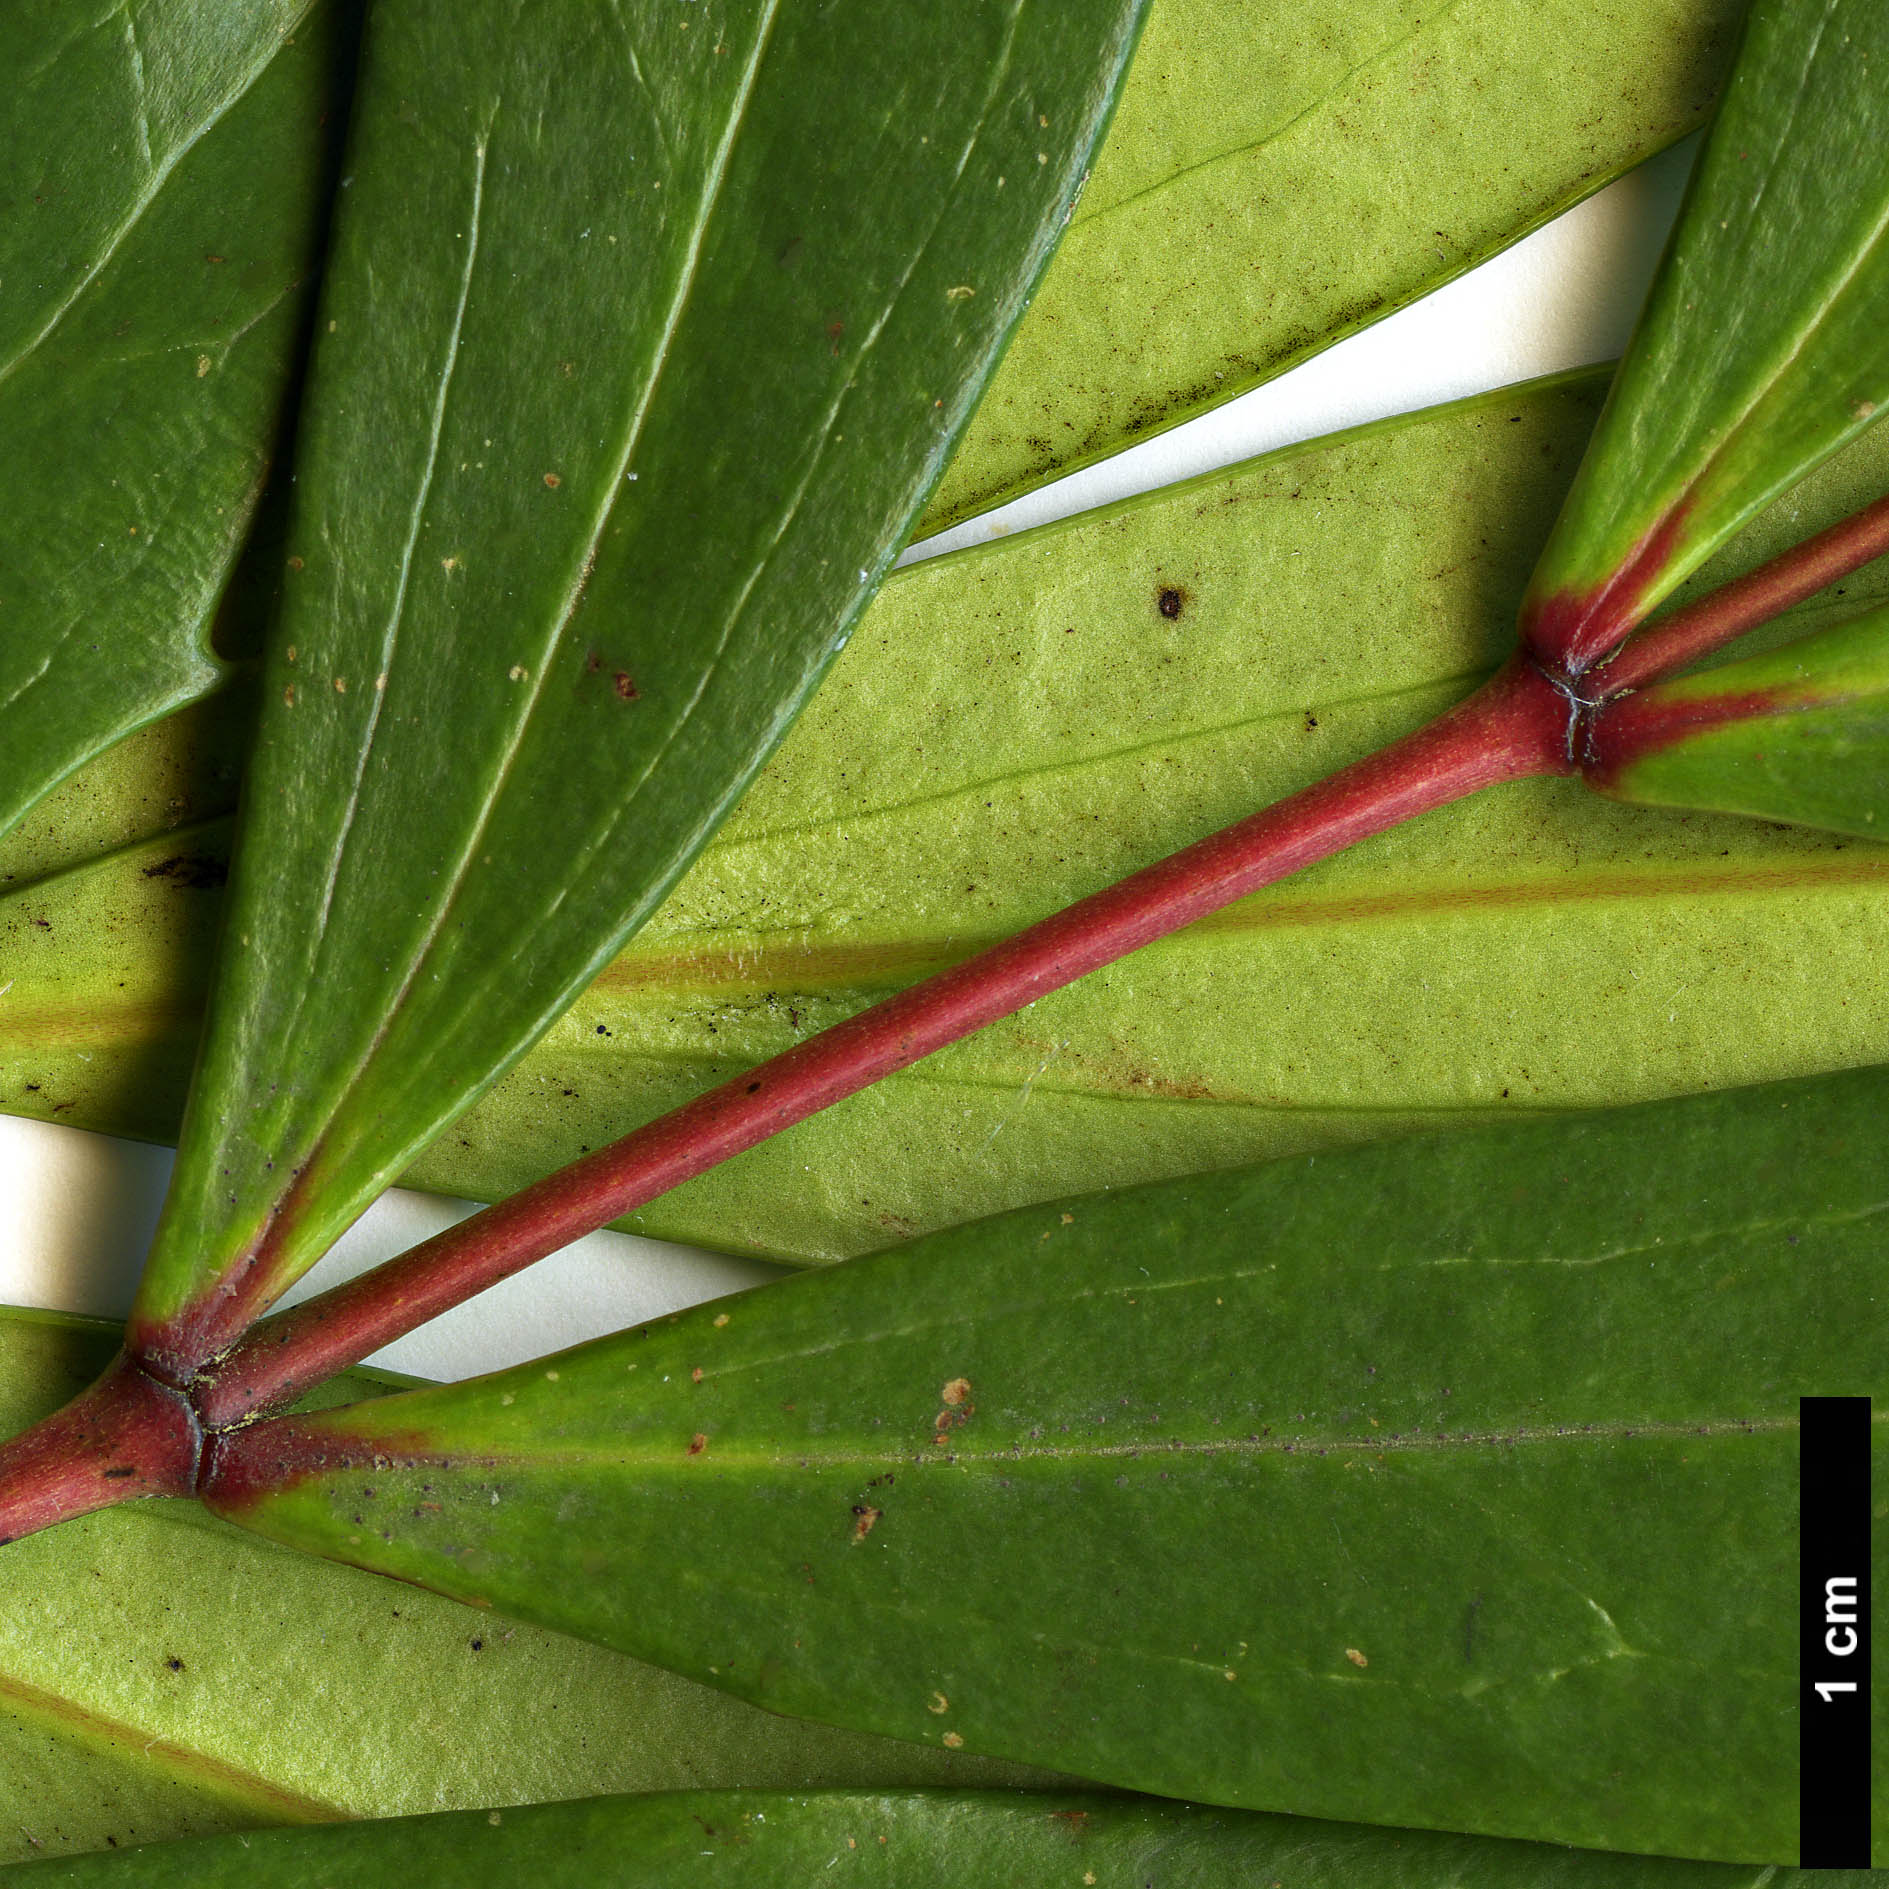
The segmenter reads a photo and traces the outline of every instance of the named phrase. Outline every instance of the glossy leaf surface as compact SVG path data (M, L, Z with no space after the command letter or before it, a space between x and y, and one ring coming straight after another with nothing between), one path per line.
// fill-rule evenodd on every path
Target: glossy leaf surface
M532 1806L499 1814L472 1812L333 1830L161 1846L41 1872L27 1882L223 1889L375 1889L397 1876L448 1889L482 1889L492 1881L527 1882L545 1889L652 1889L701 1882L795 1889L825 1878L917 1889L997 1889L998 1885L1082 1883L1114 1889L1245 1889L1272 1882L1298 1889L1809 1889L1804 1873L1599 1854L1500 1841L1373 1829L1101 1796L994 1793L822 1794L695 1793ZM1838 1871L1814 1878L1831 1889L1871 1889L1872 1871Z
M904 537L1062 220L1132 43L1141 0L1004 0L893 16L862 0L814 13L751 0L633 15L493 1L487 28L446 3L382 10L369 34L300 447L284 604L270 657L225 961L192 1119L134 1326L172 1370L187 1370L301 1272L434 1133L540 1033L657 902L793 716ZM470 65L462 49L484 30L500 50Z
M1025 1757L1107 1783L1251 1807L1738 1861L1792 1861L1797 1845L1797 1418L1800 1393L1884 1395L1879 1309L1889 1275L1880 1229L1889 1194L1876 1131L1889 1074L1869 1071L1431 1141L1403 1142L1033 1208L790 1281L494 1376L229 1434L211 1464L211 1505L274 1538L592 1637L776 1708L945 1746ZM652 1583L645 1570L679 1563L693 1578Z
M348 0L263 0L235 7L212 0L133 0L102 12L47 0L21 0L0 22L0 63L10 75L0 102L0 147L9 152L7 202L0 214L0 430L8 440L0 553L0 834L6 834L50 786L109 743L213 687L222 672L209 647L209 622L243 541L278 434L308 311L304 291L319 257L360 9Z
M1742 8L1737 0L1502 0L1307 0L1286 9L1258 0L1157 0L1114 124L1060 251L928 509L921 533L982 510L1222 403L1453 278L1702 122L1728 62Z
M1873 838L1889 833L1889 613L1881 610L1760 655L1637 692L1613 709L1597 750L1606 790L1628 801L1665 806L1705 807Z
M1878 0L1756 0L1735 72L1696 173L1670 247L1583 468L1531 586L1523 625L1539 646L1582 670L1613 647L1740 525L1866 425L1889 400L1889 359L1880 343L1889 278L1889 99L1880 77L1889 60L1889 9Z
M1502 657L1525 576L1580 453L1605 381L1590 375L1518 389L1291 450L1177 490L896 575L886 586L806 715L662 911L495 1092L428 1149L408 1178L450 1192L493 1198L921 974L1414 727ZM1889 1059L1889 996L1876 964L1889 898L1889 854L1842 839L1726 818L1633 812L1560 782L1525 784L1428 817L1051 998L654 1204L638 1229L801 1261L831 1259L1024 1201L1513 1112L1586 1107ZM174 1136L215 914L216 836L186 830L0 902L0 943L14 988L0 999L0 1108L159 1138ZM1872 432L1750 528L1697 582L1710 583L1768 555L1889 485L1889 438ZM1810 628L1889 590L1889 570L1868 569L1782 627ZM188 794L187 743L147 800ZM1576 986L1604 991L1600 1005L1569 1006Z
M745 1785L903 1788L952 1782L1014 1785L1037 1775L778 1719L632 1660L303 1557L284 1554L209 1519L194 1504L163 1502L119 1508L10 1545L0 1559L0 1863L198 1833L595 1793ZM118 1332L100 1323L0 1313L0 1434L11 1434L91 1381L111 1354ZM377 1382L356 1374L323 1396L374 1394Z

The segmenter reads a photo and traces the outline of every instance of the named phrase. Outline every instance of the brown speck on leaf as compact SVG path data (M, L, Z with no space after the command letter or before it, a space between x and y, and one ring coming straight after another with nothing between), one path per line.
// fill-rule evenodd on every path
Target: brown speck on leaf
M543 482L547 488L556 489L561 485L561 478L555 473L548 472L543 475Z
M627 702L637 700L639 696L639 692L631 676L625 671L616 671L613 680L614 692L620 700Z
M1345 1648L1345 1657L1355 1666L1361 1669L1367 1667L1369 1663L1367 1657L1359 1650L1355 1648Z
M1157 588L1156 605L1160 615L1167 620L1180 619L1188 600L1187 592L1179 586L1164 585Z
M287 568L292 571L300 571L305 568L304 560L299 556L292 556L287 559ZM289 655L289 660L294 661L294 654L292 649Z
M941 1400L948 1406L955 1407L967 1404L971 1391L971 1384L967 1378L958 1377L947 1381L941 1388Z
M342 694L347 693L347 683L345 677L337 677L332 681L335 692Z
M691 1372L691 1381L697 1383L701 1382L704 1376L704 1372L702 1368L698 1366L693 1368Z
M296 690L294 684L285 686L283 693L283 699L285 706L293 708L296 701Z
M729 1322L729 1315L726 1313L721 1313L716 1316L712 1322L714 1327L718 1329L726 1326Z
M856 1543L864 1540L882 1516L882 1510L868 1505L854 1505L851 1511L855 1518L851 1539Z
M1070 1225L1074 1224L1074 1215L1066 1212L1061 1214L1060 1219L1062 1225Z
M844 331L844 322L836 319L829 324L826 330L831 352L836 358L840 352L840 341Z
M184 1662L176 1656L170 1656L165 1662L169 1670L173 1672L180 1672L184 1670Z
M692 1438L686 1453L691 1457L698 1455L704 1451L708 1440L706 1435L702 1433L695 1433Z

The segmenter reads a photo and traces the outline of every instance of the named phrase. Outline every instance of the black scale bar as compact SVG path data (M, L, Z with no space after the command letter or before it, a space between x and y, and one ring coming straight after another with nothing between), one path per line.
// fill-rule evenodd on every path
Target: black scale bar
M1870 1673L1870 1474L1871 1400L1866 1397L1805 1397L1801 1399L1800 1466L1800 1864L1808 1868L1869 1868L1871 1860Z

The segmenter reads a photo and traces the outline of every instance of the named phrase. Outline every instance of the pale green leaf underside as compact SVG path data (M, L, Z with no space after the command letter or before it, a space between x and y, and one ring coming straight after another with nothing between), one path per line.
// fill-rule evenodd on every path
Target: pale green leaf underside
M920 525L921 534L977 512L1220 404L1448 281L1702 122L1726 65L1742 8L1738 0L1321 0L1281 8L1260 0L1157 0L1107 142L1059 253Z
M0 1863L199 1833L620 1791L738 1786L905 1788L952 1782L1016 1785L1035 1775L785 1722L620 1656L266 1546L212 1521L193 1505L169 1502L116 1509L10 1545L0 1557ZM117 1341L115 1327L11 1312L0 1314L0 1435L46 1413L96 1375ZM357 1376L335 1388L357 1395L371 1384Z
M1604 382L1588 376L1523 388L1285 452L1177 490L901 574L887 585L811 708L711 848L641 935L501 1086L424 1155L412 1179L447 1191L494 1197L920 974L1399 734L1459 694L1508 647L1515 599L1579 454ZM1531 783L1427 817L986 1031L656 1203L633 1223L642 1230L801 1261L831 1259L1023 1201L1516 1111L1587 1107L1889 1058L1889 998L1876 958L1889 907L1889 855L1833 836L1619 808L1567 783ZM0 999L0 1108L159 1138L174 1136L214 912L215 836L191 830L0 901L12 990ZM1889 484L1889 452L1871 436L1748 532L1706 580L1757 559ZM1867 571L1796 619L1817 622L1889 583ZM164 781L189 779L180 739ZM1573 987L1598 989L1604 1002L1569 1006Z

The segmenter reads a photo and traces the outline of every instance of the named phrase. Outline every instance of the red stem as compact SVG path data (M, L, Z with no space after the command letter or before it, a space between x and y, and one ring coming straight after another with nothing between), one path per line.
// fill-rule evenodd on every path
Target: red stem
M188 1401L178 1392L159 1383L122 1354L95 1384L53 1415L22 1434L0 1444L0 1545L62 1521L139 1497L155 1495L184 1496L194 1493L202 1433Z
M1569 771L1570 699L1530 661L1519 656L1465 703L1393 746L1135 874L982 953L858 1014L455 1226L367 1275L257 1326L192 1388L206 1425L221 1428L282 1407L319 1382L546 1255L860 1089L1144 944L1379 831L1496 783Z
M1889 550L1889 495L1871 505L1637 634L1609 659L1590 672L1589 683L1603 696L1620 693L1668 675L1688 662L1765 623Z

